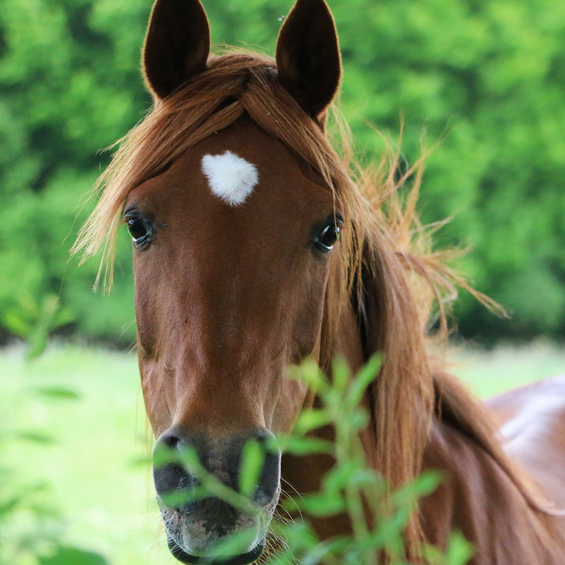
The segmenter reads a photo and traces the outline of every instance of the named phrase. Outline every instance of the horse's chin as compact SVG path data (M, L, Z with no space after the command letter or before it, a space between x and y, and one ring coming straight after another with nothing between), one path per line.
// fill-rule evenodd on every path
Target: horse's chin
M252 550L244 554L239 555L224 559L207 558L204 556L198 556L190 554L185 551L168 535L168 546L173 556L179 561L184 564L217 565L248 565L259 559L265 547L265 543L260 543Z
M276 505L276 499L267 509L263 508L263 512L257 517L241 514L234 525L232 532L226 536L226 532L221 533L207 530L203 519L195 521L193 516L186 515L168 508L162 508L162 512L169 549L174 557L179 561L186 564L227 565L247 565L259 559L265 547L268 527L272 517L271 506ZM244 534L240 547L241 554L221 556L214 551L218 543L229 540L229 535L236 535Z

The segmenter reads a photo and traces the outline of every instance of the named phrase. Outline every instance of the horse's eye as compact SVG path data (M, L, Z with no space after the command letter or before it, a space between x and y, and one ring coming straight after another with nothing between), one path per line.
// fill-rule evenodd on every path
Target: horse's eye
M316 235L314 238L314 242L317 249L325 253L330 252L339 238L341 229L342 221L338 218L331 217L328 221Z
M132 238L134 246L137 248L142 248L147 246L150 242L151 230L151 226L150 222L136 215L130 215L125 218L129 232Z

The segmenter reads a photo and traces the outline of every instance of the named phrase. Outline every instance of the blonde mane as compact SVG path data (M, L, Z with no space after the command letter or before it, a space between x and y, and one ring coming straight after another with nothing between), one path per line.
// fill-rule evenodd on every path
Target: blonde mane
M379 313L379 327L374 330L374 349L383 353L384 363L373 389L376 466L389 481L392 488L407 484L418 474L433 417L443 410L468 435L497 460L533 504L537 505L495 438L495 428L486 415L451 378L443 375L443 368L430 353L429 342L432 337L445 341L448 334L446 305L457 296L457 286L463 287L488 306L497 309L496 304L470 287L464 279L446 266L445 261L453 256L453 252L433 252L430 238L437 226L425 229L418 220L416 204L423 171L422 159L398 178L398 156L392 156L372 171L359 169L352 172L347 130L341 136L341 148L335 151L320 125L309 119L291 96L278 84L275 63L271 58L254 54L231 52L225 55L210 57L207 69L183 88L163 101L156 100L154 108L123 140L111 164L98 182L95 192L100 198L94 211L82 229L73 250L86 258L102 250L107 284L111 284L117 232L126 198L133 189L161 172L187 149L246 114L261 128L281 141L321 174L342 209L345 221L341 243L341 261L334 270L326 301L328 336L338 327L340 310L351 303L352 293L368 292L363 286L367 277L373 281ZM416 514L408 533L409 544L418 540L420 528ZM433 318L439 320L439 330L431 336L427 326ZM410 180L412 187L404 196L398 191Z

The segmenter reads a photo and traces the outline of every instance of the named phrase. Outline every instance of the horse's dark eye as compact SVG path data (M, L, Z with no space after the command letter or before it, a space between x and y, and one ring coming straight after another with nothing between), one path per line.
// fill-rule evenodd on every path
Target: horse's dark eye
M314 238L314 242L317 249L325 253L329 253L339 238L342 221L337 218L331 218L321 229Z
M137 248L141 248L145 247L150 243L151 229L151 223L143 218L136 215L128 215L125 219L127 224L128 230L132 238L134 246Z
M137 240L147 235L147 230L142 220L138 219L128 219L128 229L133 239Z

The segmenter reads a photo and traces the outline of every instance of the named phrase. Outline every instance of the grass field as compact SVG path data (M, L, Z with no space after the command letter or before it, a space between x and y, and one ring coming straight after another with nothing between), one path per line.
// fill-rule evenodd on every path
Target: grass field
M0 467L12 469L11 486L25 489L41 480L49 486L42 498L65 518L61 536L66 543L101 553L111 565L171 565L176 562L169 554L164 542L147 462L150 449L135 355L73 346L52 346L41 358L31 362L24 361L22 348L14 346L0 351L0 432L32 432L41 437L7 442L0 446ZM565 373L565 350L545 343L519 348L501 347L491 352L464 349L454 354L451 370L465 380L475 392L483 397L554 374ZM76 391L78 398L53 391L54 386ZM4 537L18 534L19 522L10 525ZM30 559L9 565L34 565Z

